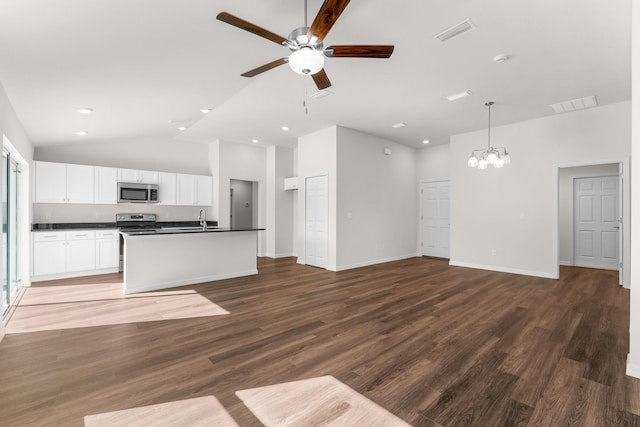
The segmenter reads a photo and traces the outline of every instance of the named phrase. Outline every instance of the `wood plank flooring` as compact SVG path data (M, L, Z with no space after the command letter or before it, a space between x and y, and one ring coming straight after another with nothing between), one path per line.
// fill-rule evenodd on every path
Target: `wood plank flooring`
M415 258L336 273L296 264L294 259L260 259L260 275L178 288L194 290L227 311L227 315L7 334L0 344L0 424L4 426L82 426L86 416L213 395L240 426L262 425L235 393L239 391L329 375L413 426L640 426L640 380L625 376L629 323L629 291L618 286L616 272L563 267L559 281L448 266L446 259ZM117 275L38 284L45 287L91 284L101 280L111 284Z

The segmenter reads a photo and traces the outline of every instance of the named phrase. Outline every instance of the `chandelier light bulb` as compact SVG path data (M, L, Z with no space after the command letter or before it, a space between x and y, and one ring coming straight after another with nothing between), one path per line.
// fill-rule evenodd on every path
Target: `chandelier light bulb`
M469 157L468 162L468 166L474 168L472 167L476 167L478 164L478 160L473 154Z
M477 167L482 170L487 169L488 165L488 161L487 160L483 158L478 161L478 163Z
M494 164L497 159L497 155L492 151L490 151L487 156L487 162L490 164Z
M493 164L494 168L502 168L504 165L505 164L504 159L500 158L497 158L494 162Z
M288 62L291 69L298 74L307 75L312 75L321 71L324 65L324 57L323 53L309 47L303 47L298 50L291 53Z

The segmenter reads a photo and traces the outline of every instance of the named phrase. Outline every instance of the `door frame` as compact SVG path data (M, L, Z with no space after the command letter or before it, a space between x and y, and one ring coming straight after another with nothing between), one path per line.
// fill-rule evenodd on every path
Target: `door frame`
M440 178L442 179L437 179L421 180L419 184L418 191L418 208L419 212L418 221L418 233L417 252L420 256L424 256L423 249L423 224L424 220L423 217L424 215L422 203L422 193L423 185L426 184L443 183L445 182L450 184L450 179L446 178ZM451 200L451 188L449 188L449 196ZM450 253L448 258L450 260ZM450 250L450 244L449 246L449 252ZM450 227L451 230L451 224Z
M620 260L623 264L623 272L620 282L623 287L630 288L630 239L631 235L630 230L630 217L631 213L630 206L630 171L629 169L630 161L628 157L610 159L586 162L579 162L555 164L553 168L553 187L552 242L553 278L559 279L560 275L559 250L559 173L560 169L574 167L603 165L608 164L619 164L620 175L622 179L622 184L619 189L619 193L622 206L622 221L621 225L622 229L620 236L622 240L622 251L620 254Z

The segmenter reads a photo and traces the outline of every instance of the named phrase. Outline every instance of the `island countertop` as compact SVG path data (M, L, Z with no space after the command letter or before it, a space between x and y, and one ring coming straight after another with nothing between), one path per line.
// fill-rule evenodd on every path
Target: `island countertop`
M216 233L231 232L254 231L265 231L265 228L231 228L209 227L204 228L202 227L169 227L165 228L148 230L128 231L120 231L125 237L132 236L143 236L166 235L194 234L201 233Z

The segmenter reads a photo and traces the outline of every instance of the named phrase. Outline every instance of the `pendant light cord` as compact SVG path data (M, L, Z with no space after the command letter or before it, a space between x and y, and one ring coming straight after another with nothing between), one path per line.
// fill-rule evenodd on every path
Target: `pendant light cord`
M304 5L304 18L305 28L309 27L308 26L308 21L307 14L308 16L307 7L307 0L305 0Z
M495 103L493 102L488 102L484 105L488 106L489 110L488 119L488 149L491 150L490 136L491 130L490 125L491 127L491 106Z

